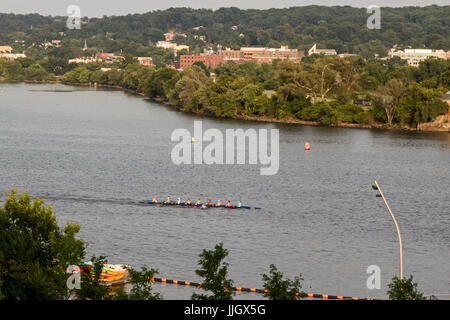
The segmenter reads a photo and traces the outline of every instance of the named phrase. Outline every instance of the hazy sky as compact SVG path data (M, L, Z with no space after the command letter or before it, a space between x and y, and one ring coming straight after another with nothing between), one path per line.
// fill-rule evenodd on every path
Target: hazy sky
M45 15L66 15L66 10L69 5L74 4L80 7L82 16L96 17L100 17L104 15L124 15L130 13L141 13L159 9L165 9L171 7L207 8L216 9L222 7L229 7L233 6L245 9L250 8L262 9L309 5L313 4L320 5L350 5L356 7L366 7L373 5L394 7L405 6L422 6L434 4L441 5L450 5L450 0L352 0L262 0L229 0L225 1L213 0L168 0L162 1L140 0L39 0L35 1L25 0L0 0L0 12L5 13L37 13Z

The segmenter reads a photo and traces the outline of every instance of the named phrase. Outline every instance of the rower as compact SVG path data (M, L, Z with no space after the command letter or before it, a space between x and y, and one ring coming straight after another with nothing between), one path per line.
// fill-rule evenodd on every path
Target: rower
M215 206L218 207L222 206L221 205L221 202L222 201L218 200Z
M228 200L226 205L224 205L228 208L232 207L231 206L231 204L230 200Z
M177 200L177 205L180 205L181 204L181 200L179 197Z
M200 199L199 197L195 203L195 205L200 205L201 204Z
M209 198L206 204L206 206L211 206L212 204L211 205L211 201Z
M154 198L153 196L152 203L157 204L158 202L158 201L155 196Z
M171 199L169 195L166 201L163 202L166 203L170 203L171 201Z
M187 205L191 205L191 200L189 196L185 203Z
M242 205L240 200L239 199L237 206L238 207L240 208Z

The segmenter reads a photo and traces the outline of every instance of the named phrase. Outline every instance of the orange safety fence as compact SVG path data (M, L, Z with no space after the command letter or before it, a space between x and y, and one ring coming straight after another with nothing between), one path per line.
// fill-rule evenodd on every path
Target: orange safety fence
M346 296L336 295L331 295L323 294L298 292L296 296L303 296L309 298L327 299L334 300L376 300L372 298L363 298ZM187 281L173 280L162 278L153 277L150 281L153 282L158 282L178 285L191 286L201 288L202 284L200 283ZM231 291L243 292L266 293L270 292L266 289L249 288L241 287L231 287Z

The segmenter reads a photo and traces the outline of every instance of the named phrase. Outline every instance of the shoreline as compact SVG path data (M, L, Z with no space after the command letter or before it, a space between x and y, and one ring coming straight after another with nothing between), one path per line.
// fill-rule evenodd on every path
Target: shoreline
M337 121L339 122L335 125L326 125L319 123L321 122L303 120L292 118L285 118L281 119L266 117L268 116L251 116L241 115L237 117L229 118L224 118L214 117L198 113L188 112L191 114L201 117L205 117L217 119L228 119L248 121L289 124L294 124L314 126L335 127L347 128L368 129L391 130L397 130L422 133L429 132L450 133L450 129L441 128L437 127L433 127L432 122L420 123L417 128L413 128L405 126L396 125L390 126L383 124L374 123L370 124L361 124ZM169 104L167 100L162 98L151 98L140 92L117 85L99 84L93 85L90 83L78 83L64 82L59 80L51 81L18 80L8 80L0 79L0 83L19 83L19 82L35 84L57 84L94 87L117 89L144 97L154 102L162 104L176 109L176 111L187 113L179 110L176 106Z

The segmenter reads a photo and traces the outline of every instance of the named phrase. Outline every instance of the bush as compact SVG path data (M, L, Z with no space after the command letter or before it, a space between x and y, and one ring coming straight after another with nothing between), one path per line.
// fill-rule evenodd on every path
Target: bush
M304 280L301 276L301 274L293 280L287 279L283 281L283 274L277 270L275 265L271 264L269 271L270 275L263 274L262 278L264 282L264 289L269 291L263 295L271 300L295 300L301 297L307 296L304 293L300 292L301 287L301 281Z

